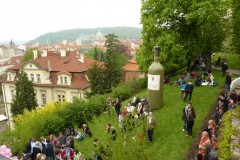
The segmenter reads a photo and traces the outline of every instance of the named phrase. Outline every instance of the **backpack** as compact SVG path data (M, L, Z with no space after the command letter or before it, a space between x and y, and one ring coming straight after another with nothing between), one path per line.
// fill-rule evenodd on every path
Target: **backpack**
M213 87L216 87L218 84L216 81L213 81Z
M196 114L194 110L193 115L194 120L196 118Z

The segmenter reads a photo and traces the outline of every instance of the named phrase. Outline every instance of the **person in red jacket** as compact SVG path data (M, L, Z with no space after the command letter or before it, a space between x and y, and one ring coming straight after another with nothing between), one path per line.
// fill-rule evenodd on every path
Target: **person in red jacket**
M69 159L73 160L74 158L74 153L72 149L71 149L69 145L66 145L64 150L62 150L60 154L62 159L64 159L66 157Z

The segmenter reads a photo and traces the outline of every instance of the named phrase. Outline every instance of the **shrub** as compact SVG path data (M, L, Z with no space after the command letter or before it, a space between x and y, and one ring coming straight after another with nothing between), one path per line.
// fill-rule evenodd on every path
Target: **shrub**
M235 127L232 127L232 124L231 124L233 117L240 119L240 106L238 106L237 109L233 110L230 110L226 113L224 115L222 119L222 123L220 131L219 140L218 153L219 159L229 159L233 158L233 154L231 150L232 149L231 138L234 137L238 137L239 139L240 131L240 130ZM240 145L237 146L239 149Z
M132 95L130 86L129 84L125 85L126 84L121 84L113 90L112 95L114 97L119 97L122 101L127 99L128 98Z

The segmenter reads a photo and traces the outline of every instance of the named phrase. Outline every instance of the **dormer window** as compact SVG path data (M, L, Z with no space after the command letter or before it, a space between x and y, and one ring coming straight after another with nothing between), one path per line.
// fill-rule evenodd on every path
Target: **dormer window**
M68 85L68 77L66 76L60 76L60 84L64 85Z
M60 85L69 85L72 83L70 83L72 78L71 73L65 72L59 72L57 75L58 79L57 84Z
M68 78L66 77L64 77L64 80L65 84L68 84Z
M60 77L60 84L63 84L63 77Z

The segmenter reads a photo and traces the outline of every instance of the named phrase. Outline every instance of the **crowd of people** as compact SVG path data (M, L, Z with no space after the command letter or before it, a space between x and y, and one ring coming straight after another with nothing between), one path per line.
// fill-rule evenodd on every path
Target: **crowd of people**
M221 120L223 115L230 110L236 109L237 108L237 104L240 100L239 94L238 96L233 88L232 90L227 92L222 92L224 93L220 94L217 100L216 106L216 110L213 119L208 120L208 124L202 133L202 136L199 145L199 149L197 157L198 160L217 160L218 158L217 154L218 144L218 129L220 124L221 126Z
M222 73L223 71L223 76L225 76L225 86L226 86L222 94L220 94L217 100L216 106L216 110L213 119L208 120L208 125L207 125L202 133L201 139L200 140L198 153L197 158L199 160L217 160L218 158L217 152L218 146L218 130L223 115L230 110L235 109L236 109L237 105L240 101L240 96L236 93L235 89L230 89L231 81L232 81L232 77L231 73L226 73L227 67L225 61L223 64ZM183 128L182 130L187 133L186 136L192 137L192 128L194 124L194 119L196 118L196 114L191 102L191 95L190 93L189 102L187 106L183 108L183 113L182 117L183 123ZM178 76L178 78L175 84L180 86L181 93L180 94L180 99L182 99L184 94L185 94L184 100L186 100L186 98L188 94L187 92L189 92L187 87L189 83L191 86L192 84L191 78L188 83L186 83L185 76ZM195 80L195 86L201 86L202 84L205 80L205 76L203 74L200 79L199 75ZM213 77L212 73L207 74L209 75L205 75L211 80L209 81L207 80L208 83L211 83L213 81ZM192 91L193 89L194 87L192 87Z
M72 128L68 128L66 129L64 135L61 131L57 136L51 134L48 138L42 137L38 140L32 137L27 144L24 150L23 151L23 160L85 160L85 159L84 155L79 152L75 147L74 143L74 139L81 140L84 138L80 135L84 135L84 137L91 137L92 135L91 131L88 126L87 124L83 124L82 128L82 132L80 132L76 129Z

